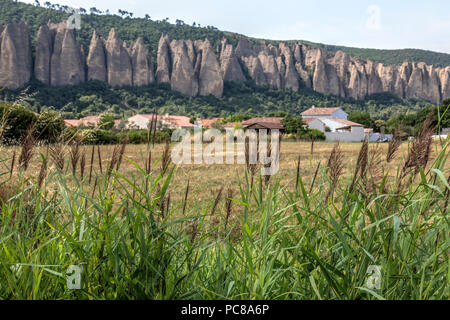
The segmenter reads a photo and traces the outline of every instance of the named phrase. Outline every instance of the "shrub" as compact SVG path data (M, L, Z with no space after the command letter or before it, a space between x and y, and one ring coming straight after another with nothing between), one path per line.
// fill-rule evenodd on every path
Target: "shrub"
M40 114L37 118L36 124L36 128L37 138L44 141L51 142L55 142L57 137L59 137L65 128L66 127L64 121L58 113L54 111L47 111L49 112L44 112Z

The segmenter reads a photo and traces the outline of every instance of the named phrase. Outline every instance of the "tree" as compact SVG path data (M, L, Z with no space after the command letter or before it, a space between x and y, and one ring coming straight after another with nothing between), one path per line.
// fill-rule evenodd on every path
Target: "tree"
M386 133L386 128L387 126L386 121L382 120L375 120L374 124L374 128L373 128L375 132L377 132Z
M10 104L0 103L0 127L2 131L2 137L4 143L16 143L20 141L25 135L28 131L31 126L36 122L36 115L22 106Z
M366 128L372 128L374 123L373 124L373 120L371 118L369 113L362 111L353 111L355 112L351 112L348 117L348 120L361 124Z
M306 131L306 126L302 119L302 117L298 116L297 116L288 115L283 118L281 122L284 127L285 132L289 134L293 133L294 134L301 133Z
M56 140L65 129L65 123L59 114L55 111L47 111L49 112L44 112L40 114L37 118L36 123L36 128L37 138L49 142L55 142Z
M101 115L99 123L99 128L107 130L109 130L113 128L115 123L114 121L114 117L112 114L108 114L106 113Z

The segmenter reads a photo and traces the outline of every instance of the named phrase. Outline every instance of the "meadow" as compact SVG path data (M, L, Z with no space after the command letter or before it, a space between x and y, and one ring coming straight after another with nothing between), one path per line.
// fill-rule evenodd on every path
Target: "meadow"
M0 299L356 299L449 299L449 208L450 180L449 141L431 141L431 131L424 129L414 141L402 142L398 139L388 144L368 143L338 144L282 141L279 173L268 178L260 175L258 165L172 165L170 159L169 144L92 146L74 142L37 146L31 139L20 147L1 146L0 286ZM81 289L68 289L66 270L73 265L81 268ZM380 271L378 287L367 285L374 265Z

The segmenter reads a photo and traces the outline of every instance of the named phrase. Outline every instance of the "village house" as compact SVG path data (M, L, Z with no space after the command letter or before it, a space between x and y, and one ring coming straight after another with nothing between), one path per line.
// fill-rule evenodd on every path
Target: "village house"
M242 124L243 128L248 129L260 129L275 130L279 130L282 134L284 131L284 127L281 122L282 122L283 118L279 117L268 117L264 118L253 118L242 122Z
M309 128L318 130L324 133L327 141L355 142L359 142L363 141L365 137L364 126L360 124L348 120L348 114L340 108L317 108L313 106L313 107L305 111L301 114L303 120Z
M72 119L64 120L66 126L71 127L81 127L79 126L86 127L90 127L90 126L94 127L98 127L99 124L101 119L101 116L87 116L80 119ZM114 127L118 127L120 123L120 120L114 120Z
M190 123L190 118L186 116L177 116L171 115L165 114L167 115L157 115L157 120L158 126L165 126L170 129L195 129L195 124ZM127 119L127 124L126 129L148 129L152 120L153 116L152 114L137 114Z

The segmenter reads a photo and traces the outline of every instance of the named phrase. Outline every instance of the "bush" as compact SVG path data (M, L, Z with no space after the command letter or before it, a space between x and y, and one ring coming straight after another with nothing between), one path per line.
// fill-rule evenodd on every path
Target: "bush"
M44 112L40 114L37 118L36 125L36 130L37 138L44 141L49 142L55 142L56 140L64 130L66 126L65 125L64 121L58 113L54 111L47 111L49 112Z
M2 103L0 105L0 126L3 133L3 143L10 143L14 144L19 142L25 135L30 128L35 123L37 119L36 115L24 107L19 105Z
M304 132L298 132L297 134L297 138L300 140L307 140L309 141L313 137L315 141L325 141L326 139L325 135L322 131L315 129L309 129L308 131Z

